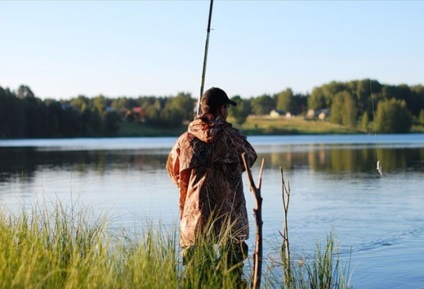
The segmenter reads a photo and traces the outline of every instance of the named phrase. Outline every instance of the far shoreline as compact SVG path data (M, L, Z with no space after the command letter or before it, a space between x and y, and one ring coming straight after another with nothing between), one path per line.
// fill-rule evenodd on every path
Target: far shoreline
M244 124L239 125L235 123L233 119L229 118L229 122L236 128L242 131L244 135L248 136L257 135L261 136L274 135L330 135L363 134L382 134L372 130L371 125L365 130L358 127L354 128L331 123L327 120L306 120L303 116L287 118L285 117L253 116L249 116ZM116 136L119 137L166 137L179 136L187 130L187 124L172 128L156 127L150 127L142 123L135 123L121 122L119 126L119 130ZM424 126L413 126L407 134L412 133L424 133Z

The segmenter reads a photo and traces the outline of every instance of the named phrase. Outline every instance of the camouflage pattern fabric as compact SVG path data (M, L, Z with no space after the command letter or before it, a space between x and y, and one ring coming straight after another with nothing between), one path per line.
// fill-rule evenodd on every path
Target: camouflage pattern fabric
M217 235L225 222L231 222L231 238L238 242L246 240L249 235L248 220L245 197L243 191L242 174L244 170L244 165L242 159L242 153L246 153L246 160L250 166L255 162L257 155L253 148L239 130L233 128L231 124L221 119L216 119L210 114L204 114L196 117L194 121L189 124L188 131L179 137L169 155L166 167L171 178L179 189L180 233L180 245L184 248L195 244L196 235L202 232L212 216L214 218L213 229Z

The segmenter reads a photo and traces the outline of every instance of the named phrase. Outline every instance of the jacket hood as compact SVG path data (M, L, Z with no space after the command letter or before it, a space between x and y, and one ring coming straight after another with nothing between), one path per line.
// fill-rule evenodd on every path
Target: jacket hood
M188 128L188 132L203 142L208 143L212 143L216 141L222 133L224 129L231 126L231 124L221 119L214 119L214 115L208 113L207 114L203 114L196 116L194 120L189 124Z

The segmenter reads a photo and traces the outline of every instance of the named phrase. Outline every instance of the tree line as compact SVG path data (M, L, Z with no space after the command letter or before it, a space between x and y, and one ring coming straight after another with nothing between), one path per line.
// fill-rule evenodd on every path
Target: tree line
M174 96L159 97L155 96L125 97L112 98L101 95L92 98L80 95L69 100L39 99L28 86L22 85L15 91L0 87L0 138L38 138L61 137L90 137L117 136L120 122L129 122L152 127L180 127L184 123L193 119L197 100L188 93L179 93ZM384 85L375 80L366 79L346 82L331 82L314 88L310 94L296 94L289 88L272 95L266 94L249 98L242 98L237 95L230 98L239 104L230 109L230 115L238 125L243 124L249 115L269 115L272 110L288 112L295 116L306 116L309 110L328 109L330 122L367 131L386 133L402 133L409 132L413 124L424 125L424 87L420 85L411 86L405 85Z
M332 82L316 88L312 92L308 101L309 108L326 107L330 108L330 121L337 124L345 125L351 127L358 127L365 131L371 130L383 133L404 133L409 132L413 124L424 124L424 87L421 85L410 86L406 85L384 85L374 80L360 80L362 81L339 82ZM369 126L372 121L372 128Z

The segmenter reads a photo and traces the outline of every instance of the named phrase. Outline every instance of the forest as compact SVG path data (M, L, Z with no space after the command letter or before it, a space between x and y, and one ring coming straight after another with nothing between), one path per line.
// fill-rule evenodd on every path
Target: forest
M130 123L153 128L173 128L180 127L193 119L196 108L197 99L188 93L181 92L171 96L108 97L103 95L92 97L80 95L67 100L43 99L35 95L29 86L23 84L16 90L0 87L0 138L52 138L87 137L110 137L117 136L122 123ZM309 94L298 94L287 88L275 94L265 94L248 98L243 98L237 95L230 97L239 104L230 109L230 116L234 123L239 125L244 123L249 115L266 116L276 111L315 121L316 115L310 112L325 110L329 112L324 121L357 129L361 132L392 133L409 133L413 125L424 126L424 85L392 85L382 84L375 80L366 79L345 82L332 82L316 87Z

